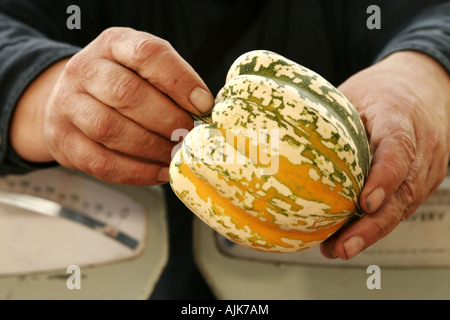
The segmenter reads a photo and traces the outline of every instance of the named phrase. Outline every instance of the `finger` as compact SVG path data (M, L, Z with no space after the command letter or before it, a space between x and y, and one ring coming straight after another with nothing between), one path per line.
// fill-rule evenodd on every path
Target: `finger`
M389 122L380 121L374 125L372 132L378 135L372 134L371 139L372 146L375 151L372 161L370 173L360 197L360 205L366 212L370 213L374 212L398 189L405 179L408 173L410 167L416 156L416 144L414 130L411 124L402 119L398 119L392 114Z
M345 228L322 244L321 249L322 254L327 257L349 259L387 235L397 226L399 222L410 216L426 198L429 193L429 186L427 186L427 175L430 170L420 170L427 167L422 163L421 159L417 159L411 166L408 175L395 193L374 213L367 215Z
M428 192L428 194L423 195L427 198L438 189L438 188L442 183L450 171L449 167L450 163L448 156L447 157L433 156L433 162L430 167L426 175L427 178L426 183L426 189Z
M68 115L69 120L84 133L88 137L110 149L129 155L163 163L169 164L171 159L171 152L175 145L173 142L145 129L129 119L123 116L115 110L86 94L78 94L68 110L71 110Z
M387 201L377 212L365 216L359 220L354 222L331 237L321 244L320 249L323 256L327 258L339 258L345 260L351 259L364 250L391 232L398 224L401 220L402 214L405 208L398 199L397 193Z
M101 39L102 42L108 44L114 43L114 45L107 45L102 47L106 49L106 56L113 59L124 66L136 72L150 83L156 88L164 93L174 100L180 106L187 111L200 115L209 113L214 103L214 100L209 90L198 74L194 70L175 50L168 42L164 40L145 32L139 32L131 29L121 28L112 28L103 33Z
M88 93L105 104L114 108L119 112L139 124L146 129L150 130L170 140L170 138L174 130L183 128L190 130L193 126L193 119L189 114L177 106L172 100L149 84L131 71L111 61L104 59L94 59L83 62L79 62L83 65L83 76L85 80L80 83L78 89ZM74 73L74 76L80 76Z
M425 155L418 155L416 160L411 166L409 173L407 177L400 187L398 193L402 202L406 208L403 212L401 219L405 220L411 216L421 204L425 202L428 197L436 190L445 177L447 167L446 163L439 155L432 158L431 163L428 163L429 159L423 158L429 156Z
M144 161L136 158L127 156L121 153L108 149L102 145L93 141L73 126L72 130L62 139L58 141L59 145L57 147L61 154L65 155L66 159L70 159L71 167L82 171L103 181L114 183L132 185L152 185L166 183L168 182L168 167L163 165Z

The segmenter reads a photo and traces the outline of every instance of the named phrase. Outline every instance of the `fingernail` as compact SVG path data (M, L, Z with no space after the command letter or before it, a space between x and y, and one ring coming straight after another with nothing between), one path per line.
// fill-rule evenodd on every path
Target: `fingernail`
M367 196L366 201L367 207L369 211L369 212L373 212L377 210L385 199L385 193L384 189L380 188L378 188L374 190Z
M359 253L360 253L364 246L364 241L361 237L357 236L355 236L348 239L344 242L344 248L346 256L349 260L355 256Z
M169 180L169 169L168 167L164 167L160 169L158 176L158 183L167 183Z
M212 108L214 104L214 99L210 93L199 87L196 87L192 92L190 96L190 99L191 103L195 106L197 110L203 114L207 114Z

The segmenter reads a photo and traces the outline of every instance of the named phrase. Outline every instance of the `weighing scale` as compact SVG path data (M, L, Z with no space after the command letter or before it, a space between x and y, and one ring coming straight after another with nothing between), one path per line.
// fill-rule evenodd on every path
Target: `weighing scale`
M195 237L194 241L197 264L214 292L219 299L341 299L450 299L450 169L447 176L440 186L426 202L408 219L400 223L394 231L349 261L324 259L321 254L318 246L295 254L277 254L260 252L242 247L231 242L213 231L197 218L195 225ZM372 265L379 266L381 289L369 289L367 282L373 271L367 269Z
M25 175L13 175L0 178L0 299L148 299L168 259L168 240L166 221L166 211L162 187L157 186L147 187L122 186L101 182L81 173L57 167L38 171ZM79 266L79 277L80 289L69 289L68 282L72 274L70 266Z
M0 177L0 299L148 299L168 260L168 240L164 196L162 187L131 187L104 183L83 174L60 168L52 168L25 175ZM322 257L318 247L294 254L273 254L254 251L231 243L198 219L194 219L194 244L195 258L200 270L218 299L450 299L450 176L447 176L439 188L416 212L411 218L401 223L392 233L349 261L329 260ZM73 265L79 266L81 274L81 289L69 289L66 282L71 275L66 269ZM369 289L366 283L371 274L366 272L372 264L380 267L381 289Z

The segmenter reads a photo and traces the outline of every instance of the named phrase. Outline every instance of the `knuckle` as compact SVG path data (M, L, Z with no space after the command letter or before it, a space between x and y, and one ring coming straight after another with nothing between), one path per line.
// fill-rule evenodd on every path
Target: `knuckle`
M128 32L132 28L122 27L110 27L101 32L101 33L98 38L102 43L112 43L124 36L124 34Z
M171 44L166 40L153 36L148 36L143 39L137 41L135 46L133 49L133 56L136 60L140 61L144 61L150 58L161 55L165 54L172 49Z
M69 110L73 109L69 107L71 107L75 105L77 101L77 97L74 93L70 93L66 94L63 90L59 90L57 89L54 93L53 98L56 104L58 104L62 106L61 110L62 109L69 108Z
M127 75L123 75L113 82L112 87L112 94L114 99L119 103L121 107L127 107L133 104L136 100L138 96L141 87L141 83L135 79Z
M156 135L151 134L147 134L142 137L142 144L147 150L151 150L152 151L157 149L158 147L158 145Z
M373 230L373 234L375 235L375 242L382 238L389 233L390 229L389 227L389 223L383 219L381 220L374 220L372 223L371 230Z
M77 108L80 102L80 98L77 92L67 92L64 88L56 91L54 95L53 100L51 100L52 104L51 106L52 110L51 116L56 117L63 117L73 119L77 114L78 109Z
M406 157L404 160L411 162L415 159L417 152L416 138L416 134L414 128L413 123L409 116L404 116L400 115L395 112L391 112L392 114L385 124L384 123L380 131L383 133L378 136L382 139L384 145L385 144L395 150L403 150Z
M116 27L109 27L101 32L98 38L100 40L104 41L108 41L114 38L117 34L118 28Z
M194 126L194 122L191 116L190 116L185 112L181 110L177 110L177 112L176 113L172 113L171 116L166 117L163 119L161 119L162 123L166 129L167 127L170 132L169 131L168 137L171 137L176 130L184 129L190 131Z
M134 185L141 184L142 178L146 176L144 170L141 170L136 167L135 168L131 170L128 174L118 177L118 183L126 185Z
M160 84L159 85L164 88L172 92L176 92L178 88L182 86L186 83L189 83L189 79L191 79L191 74L181 69L175 69L175 68L171 70L167 70L166 76L162 79L159 80Z
M166 40L150 35L146 35L146 37L137 41L131 51L130 60L134 66L135 71L139 74L146 74L149 78L153 77L148 72L147 68L150 62L160 60L163 56L173 55L174 50L170 43Z
M77 77L81 75L85 75L90 68L89 61L90 61L83 52L84 51L80 51L71 58L67 63L64 70L66 75Z
M388 234L397 226L400 221L401 217L401 215L397 216L393 213L396 212L394 207L391 212L386 212L381 217L381 215L375 219L374 219L370 222L372 222L371 230L373 230L373 234L376 235L376 241L377 241L382 238Z
M112 116L107 114L103 114L96 117L94 122L92 135L94 140L98 142L103 143L108 142L115 139L118 135L117 120Z
M112 177L116 176L117 171L115 167L114 162L111 157L103 156L97 154L93 157L82 163L82 167L83 166L82 170L91 175L101 180L108 181Z
M416 203L418 194L417 195L417 190L416 183L411 180L411 179L407 178L402 184L399 189L399 194L400 194L403 205L407 207L415 203Z
M410 133L404 130L399 130L394 136L394 137L397 141L399 145L405 152L408 161L412 162L415 160L417 153L417 147L415 141L416 140L412 138Z
M108 176L110 181L120 184L127 185L132 185L151 184L156 182L156 175L154 168L150 165L144 162L140 161L133 164L135 165L129 165L123 168L122 172L118 172L113 176Z
M382 167L380 171L385 173L385 177L389 177L389 181L391 181L393 185L398 186L402 183L404 179L405 173L404 165L400 165L396 163L386 161L381 165Z

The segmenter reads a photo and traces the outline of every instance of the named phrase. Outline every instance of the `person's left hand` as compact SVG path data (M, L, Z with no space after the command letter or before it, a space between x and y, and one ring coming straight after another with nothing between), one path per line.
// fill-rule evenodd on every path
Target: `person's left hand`
M399 222L411 216L415 211L441 183L447 172L450 154L450 78L445 69L432 59L420 53L408 51L393 54L376 64L352 76L338 88L356 107L366 128L373 157L369 175L360 197L360 205L367 213L364 217L343 229L321 244L321 252L325 257L332 258L350 259L391 232Z

